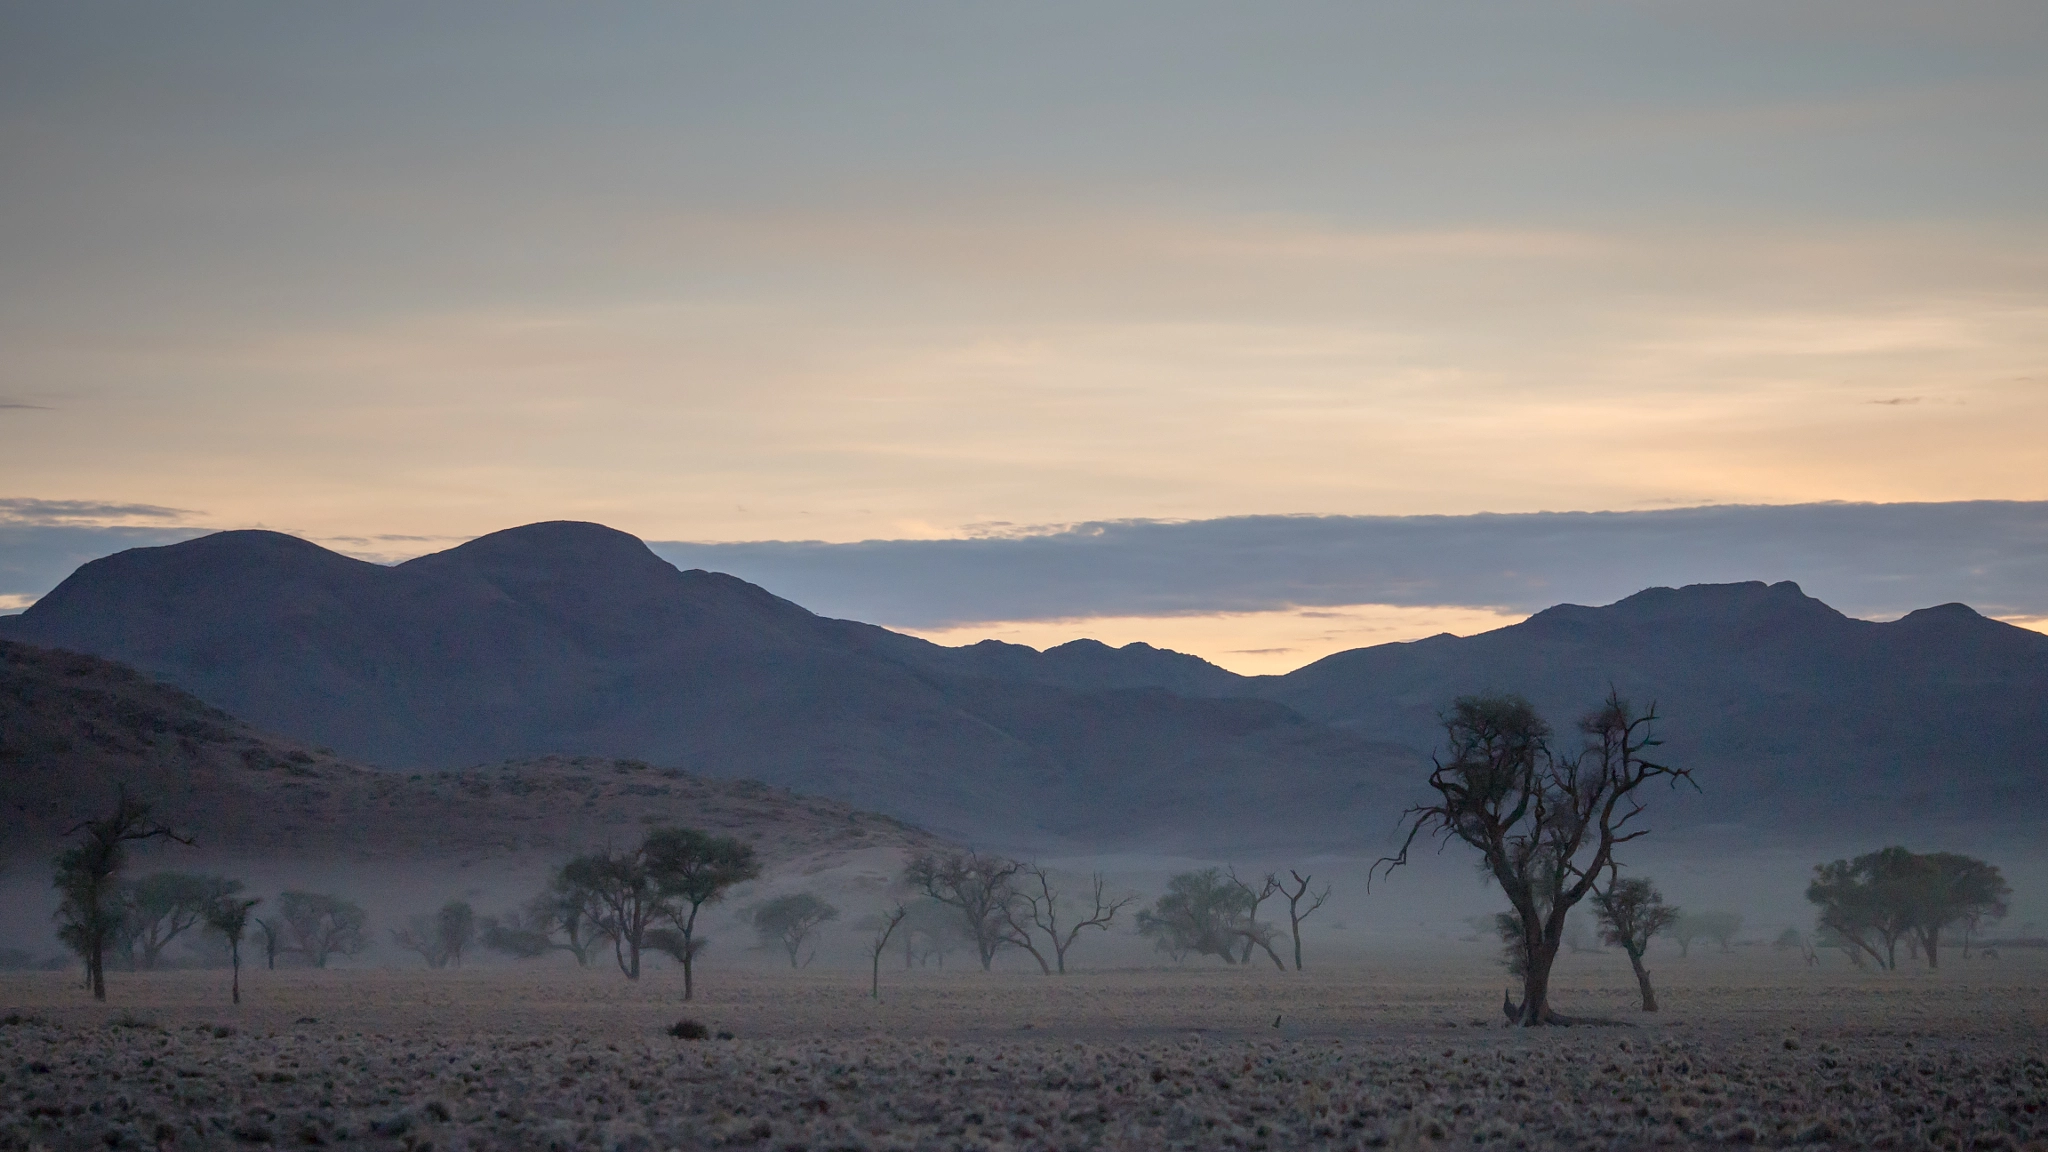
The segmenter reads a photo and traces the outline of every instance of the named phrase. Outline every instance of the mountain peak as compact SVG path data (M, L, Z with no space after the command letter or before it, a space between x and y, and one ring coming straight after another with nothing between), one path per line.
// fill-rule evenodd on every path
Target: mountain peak
M606 570L638 573L674 569L633 535L600 524L576 521L549 521L525 525L480 536L454 548L409 560L399 568L423 571L465 568L494 575L530 579Z

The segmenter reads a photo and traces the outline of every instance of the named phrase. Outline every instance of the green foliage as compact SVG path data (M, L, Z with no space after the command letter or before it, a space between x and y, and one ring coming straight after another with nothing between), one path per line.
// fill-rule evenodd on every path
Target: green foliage
M1169 880L1168 889L1151 908L1138 912L1137 925L1140 935L1153 940L1156 948L1179 960L1191 955L1214 955L1228 964L1237 964L1239 951L1251 924L1255 894L1225 875L1221 869L1211 868L1177 874Z
M1806 896L1816 907L1819 926L1831 946L1838 946L1860 963L1867 957L1883 969L1897 969L1897 942L1910 938L1931 967L1938 967L1941 932L1960 923L1973 931L1982 922L2003 918L2011 891L1998 868L1981 860L1954 853L1916 854L1896 845L1856 858L1817 866Z

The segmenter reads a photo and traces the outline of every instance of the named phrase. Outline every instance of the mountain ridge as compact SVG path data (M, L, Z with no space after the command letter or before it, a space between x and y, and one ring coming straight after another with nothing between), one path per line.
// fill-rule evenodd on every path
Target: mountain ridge
M749 775L894 813L957 838L986 844L1356 846L1418 796L1440 709L1460 694L1510 690L1530 697L1563 732L1612 685L1641 703L1659 702L1670 755L1701 768L1710 792L1681 806L1684 820L1773 826L1822 819L1896 823L1901 801L1940 819L2009 819L2041 810L2043 698L2048 698L2048 637L1986 619L1961 604L1936 605L1886 623L1850 619L1787 581L1649 588L1607 606L1557 605L1505 629L1339 652L1284 676L1244 677L1171 650L1080 641L1042 652L994 641L950 649L872 625L822 617L733 576L674 568L632 536L595 524L553 522L510 529L386 569L271 533L231 533L94 561L23 615L0 621L0 635L120 658L258 723L389 765L434 767L553 754L623 755L717 775Z

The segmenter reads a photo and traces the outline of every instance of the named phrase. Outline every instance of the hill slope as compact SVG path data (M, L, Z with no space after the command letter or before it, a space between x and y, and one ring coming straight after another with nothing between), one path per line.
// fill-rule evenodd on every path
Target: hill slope
M633 757L705 774L746 776L887 811L943 833L984 843L1149 843L1173 847L1347 838L1399 802L1392 791L1415 774L1415 754L1307 721L1285 706L1254 699L1190 698L1161 689L1236 684L1240 678L1181 654L1081 643L1043 654L1009 644L948 649L861 623L826 620L728 575L673 569L633 537L594 524L548 523L501 532L391 568L361 563L275 532L229 532L161 548L135 549L88 564L22 616L0 622L0 636L123 660L257 724L383 767L414 769L553 754Z
M122 665L82 655L0 641L0 864L48 858L70 826L109 807L119 788L151 801L157 814L214 855L367 863L426 863L528 855L557 860L605 843L631 842L644 824L686 824L746 838L769 863L820 862L874 848L923 852L943 842L896 820L748 781L708 779L632 761L556 758L418 775L372 771L249 726L175 688L151 680Z

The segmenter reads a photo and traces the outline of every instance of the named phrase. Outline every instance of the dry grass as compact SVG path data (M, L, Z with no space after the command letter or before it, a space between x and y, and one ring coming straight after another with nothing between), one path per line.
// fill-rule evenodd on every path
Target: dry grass
M1667 1011L1651 1018L1629 1010L1625 967L1613 958L1574 958L1559 997L1564 1007L1629 1019L1636 1027L1529 1031L1498 1028L1499 972L1473 957L1379 956L1367 964L1305 974L1207 969L1037 975L884 971L884 1003L865 1000L865 973L712 971L686 1011L673 972L629 984L611 973L564 968L248 973L241 1009L226 1005L224 973L116 976L108 1005L91 1005L64 975L0 978L0 1080L0 1148L366 1146L401 1148L1348 1148L1361 1146L1696 1147L1734 1143L1847 1147L2016 1147L2048 1139L2048 963L2032 955L1896 976L1801 968L1769 953L1663 962ZM684 1041L665 1034L685 1014L737 1039Z

